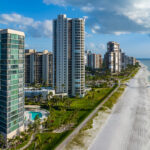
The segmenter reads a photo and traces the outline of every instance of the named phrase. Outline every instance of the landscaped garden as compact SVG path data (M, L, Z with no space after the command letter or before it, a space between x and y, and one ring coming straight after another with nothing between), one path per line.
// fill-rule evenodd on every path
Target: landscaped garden
M25 146L30 141L32 136L33 136L33 140L26 149L27 150L37 149L46 150L53 149L67 136L96 108L113 90L117 85L119 80L124 81L120 83L123 83L134 76L137 72L138 70L138 66L134 67L130 66L125 71L118 75L110 75L108 72L106 75L102 75L100 78L98 75L98 71L95 75L89 76L88 75L87 80L96 83L98 79L99 80L103 80L104 82L103 86L95 85L93 83L92 90L88 92L84 98L75 97L75 98L62 97L54 96L52 97L51 93L47 96L47 100L43 100L41 96L30 98L25 99L26 106L27 105L39 105L44 109L49 110L50 114L47 118L47 119L42 122L41 122L39 118L36 118L35 122L29 126L28 130L27 131L22 133L15 138L9 141L9 145L11 150L18 149ZM109 99L107 103L105 103L103 109L111 107L116 103L117 99L122 93L124 89L124 86L121 86L115 94Z
M46 102L47 104L48 102L48 106L43 104L42 105L43 108L45 108L49 109L50 113L50 114L47 120L43 123L43 127L47 130L44 131L43 129L42 133L38 133L35 137L35 139L33 143L26 149L28 150L32 149L35 147L39 149L45 150L52 149L60 143L73 129L85 119L96 106L104 100L115 87L111 88L99 88L93 89L83 98L71 98L63 97L65 98L54 97Z

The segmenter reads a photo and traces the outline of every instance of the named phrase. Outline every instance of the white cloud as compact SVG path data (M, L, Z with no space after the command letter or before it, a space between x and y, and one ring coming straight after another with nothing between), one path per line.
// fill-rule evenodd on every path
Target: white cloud
M86 12L91 12L95 9L94 8L89 2L88 4L82 7L81 6L81 10L85 11Z
M130 32L141 33L145 32L146 33L150 33L150 0L123 0L125 1L117 0L89 0L43 0L44 3L48 4L52 4L64 6L72 6L80 8L82 11L86 12L89 17L87 21L87 23L90 27L93 33L99 33L97 32L104 33L121 34L125 34ZM95 28L95 24L99 26L101 28Z
M105 44L101 43L97 43L89 42L91 43L87 43L86 48L86 49L91 50L94 52L97 52L104 51L106 48Z
M101 30L100 29L100 26L98 25L94 25L91 30L93 34L94 32L94 34L98 32L97 31Z
M50 4L61 5L63 6L66 5L66 1L64 0L43 0L44 3L48 5Z
M1 14L0 17L0 23L5 24L12 23L16 23L22 25L31 25L35 22L34 21L32 18L25 17L20 15L20 14L13 13L11 14Z
M88 46L90 50L91 49L95 49L96 46L95 43L90 42Z
M114 33L114 34L120 36L118 35L126 34L130 34L130 32L127 32L117 31L115 32Z
M13 14L0 14L0 23L2 24L6 24L9 29L9 26L13 27L17 29L21 30L34 37L45 37L43 36L47 37L51 37L52 33L52 21L50 20L39 21L35 21L34 19L27 17L25 17L21 15L16 13L11 13Z

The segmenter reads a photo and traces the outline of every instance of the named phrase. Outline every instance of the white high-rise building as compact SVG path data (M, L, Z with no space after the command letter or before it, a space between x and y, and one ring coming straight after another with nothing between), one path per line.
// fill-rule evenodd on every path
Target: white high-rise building
M88 67L92 68L93 69L98 69L102 68L102 58L101 54L89 53L88 56Z
M84 55L85 43L84 45L85 27L85 22L83 18L79 18L71 19L66 17L66 15L59 15L57 19L53 21L53 85L56 90L56 93L66 93L70 96L84 96L85 84L85 72Z
M121 58L122 56L120 47L119 43L115 42L111 41L113 42L108 42L107 47L107 51L105 55L105 64L107 69L110 70L111 73L117 73L121 72L122 66L121 62L122 64Z

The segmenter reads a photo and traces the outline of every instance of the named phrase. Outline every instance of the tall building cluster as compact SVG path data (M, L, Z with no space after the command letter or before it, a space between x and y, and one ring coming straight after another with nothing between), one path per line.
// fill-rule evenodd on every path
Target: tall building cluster
M0 30L0 133L3 133L6 138L10 138L17 134L18 130L22 131L23 129L24 131L24 38L25 36L23 32L21 32L9 29L4 29L6 30Z
M19 31L8 29L0 30L0 133L4 134L6 138L10 138L17 134L18 131L24 131L24 85L30 85L36 83L40 84L47 85L55 89L56 94L66 94L71 97L78 96L83 97L85 93L85 66L89 67L93 69L98 69L102 68L103 59L101 55L93 53L90 51L85 51L85 20L82 18L67 18L66 15L58 15L57 19L53 21L53 53L46 50L42 52L38 52L33 49L26 49L24 52L24 42L25 34ZM104 63L106 68L109 69L111 73L117 73L126 68L128 64L135 65L136 59L132 57L129 57L122 52L118 43L114 42L109 42L107 45L107 51L104 58Z
M44 50L43 52L36 52L36 50L32 49L26 49L25 52L25 84L28 85L36 83L47 85L51 87L52 87L53 77L53 56L51 52L48 52L48 50Z
M80 96L80 97L84 96L85 84L85 68L84 59L85 39L85 22L83 18L74 18L76 19L67 18L66 15L59 15L58 18L53 21L53 86L56 90L56 93L66 93L71 96Z
M104 62L105 68L111 72L112 73L118 73L122 71L122 70L127 68L128 65L135 65L136 61L136 59L132 57L126 56L128 55L125 55L120 48L120 44L116 42L112 41L110 42L108 42L107 45L107 51L104 57Z
M93 53L90 51L85 51L85 66L93 69L98 69L102 68L103 58L102 60L102 55L101 54L97 54Z

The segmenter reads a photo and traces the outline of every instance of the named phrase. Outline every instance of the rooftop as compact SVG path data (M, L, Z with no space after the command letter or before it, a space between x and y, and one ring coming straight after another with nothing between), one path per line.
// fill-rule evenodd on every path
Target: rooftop
M18 35L25 36L24 32L19 31L11 29L0 29L0 33L6 33L17 34Z

